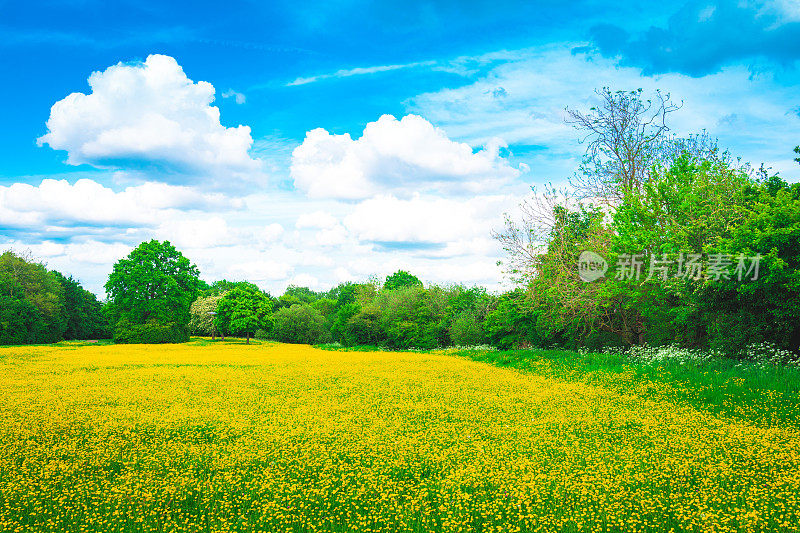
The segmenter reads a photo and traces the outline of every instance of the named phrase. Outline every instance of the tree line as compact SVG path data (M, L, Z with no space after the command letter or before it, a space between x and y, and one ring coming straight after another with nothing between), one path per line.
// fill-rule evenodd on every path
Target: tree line
M169 243L153 240L140 245L115 265L106 286L109 297L106 308L116 342L184 342L192 335L224 338L228 336L244 337L248 344L251 338L272 339L284 342L314 344L336 342L349 346L367 345L401 349L483 344L492 342L505 347L525 344L525 333L518 329L533 325L514 324L510 331L505 321L509 310L522 300L523 292L517 292L502 297L490 294L482 287L424 285L418 277L401 270L380 281L342 283L327 291L315 291L309 288L291 286L279 297L274 297L251 282L223 280L208 284L199 279L198 268Z
M102 305L93 293L84 289L79 282L56 271L50 270L27 254L16 254L7 250L0 257L0 344L33 344L50 343L62 340L106 338L110 336L110 328L102 309Z

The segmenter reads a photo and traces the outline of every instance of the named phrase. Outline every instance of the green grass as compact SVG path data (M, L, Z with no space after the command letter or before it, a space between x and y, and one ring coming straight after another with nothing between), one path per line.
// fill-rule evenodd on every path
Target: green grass
M658 400L675 401L721 416L739 418L765 426L784 425L800 427L800 369L784 366L764 366L754 363L722 358L701 362L686 362L666 361L654 363L638 363L619 353L581 353L565 350L517 350L513 351L454 351L449 353L477 361L572 382L577 381L625 393L630 393Z

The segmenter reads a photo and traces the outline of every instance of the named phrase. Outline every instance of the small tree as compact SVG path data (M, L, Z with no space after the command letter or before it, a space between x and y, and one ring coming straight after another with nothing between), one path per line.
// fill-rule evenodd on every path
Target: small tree
M249 283L238 285L226 293L218 302L215 323L226 327L232 332L245 335L248 345L251 334L255 334L256 330L261 329L267 330L271 329L271 317L273 306L269 297L255 285Z
M215 337L217 329L214 326L214 319L219 301L223 298L222 294L197 298L192 304L190 310L191 318L189 324L189 328L192 334L196 334Z

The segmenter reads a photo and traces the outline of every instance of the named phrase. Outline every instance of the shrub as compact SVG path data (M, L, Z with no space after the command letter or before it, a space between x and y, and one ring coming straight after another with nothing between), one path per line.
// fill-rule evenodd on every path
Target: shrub
M290 307L279 309L273 316L273 333L276 339L281 342L301 344L318 344L328 342L330 338L330 332L327 322L320 312L306 304L295 304Z
M142 324L133 324L122 319L117 325L115 329L113 338L115 343L124 344L149 344L180 343L189 341L189 336L187 328L175 323L166 323L150 322Z
M345 326L346 335L345 340L347 340L349 345L381 345L386 342L386 333L380 323L380 315L378 311L374 309L369 309L361 311L348 319Z
M418 348L429 349L437 347L440 343L440 329L444 330L442 336L446 337L446 328L440 328L439 319L431 311L425 289L419 285L413 284L400 288L382 292L376 301L380 311L381 328L385 331L387 346L394 349L401 349Z
M503 350L521 347L538 346L544 343L537 329L537 315L527 303L525 293L519 289L502 296L496 308L488 313L483 327L491 344Z
M484 334L480 323L474 313L470 311L463 312L454 320L449 333L452 344L456 346L469 346L478 345L482 343L484 339Z

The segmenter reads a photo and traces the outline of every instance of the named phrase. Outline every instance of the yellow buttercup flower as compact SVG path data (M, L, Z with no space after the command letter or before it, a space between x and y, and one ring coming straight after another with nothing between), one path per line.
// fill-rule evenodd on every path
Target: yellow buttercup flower
M417 531L567 531L571 532L654 531L763 532L800 530L800 432L793 426L769 426L702 412L679 403L651 400L646 394L502 369L445 354L336 352L295 345L189 344L185 345L49 346L0 348L0 531L172 531L176 532Z

